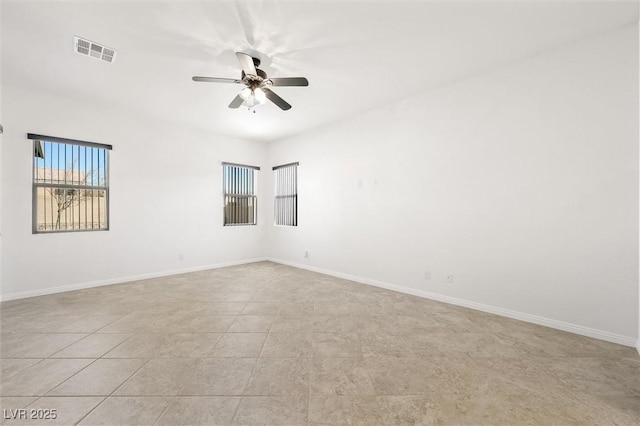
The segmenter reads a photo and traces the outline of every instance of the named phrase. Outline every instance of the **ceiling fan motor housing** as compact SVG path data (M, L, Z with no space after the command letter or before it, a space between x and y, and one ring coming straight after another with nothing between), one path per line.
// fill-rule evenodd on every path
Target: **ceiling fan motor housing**
M263 86L266 79L267 81L267 74L262 70L256 68L256 72L257 76L253 76L251 75L247 76L243 70L241 74L241 78L245 85L251 89L255 89Z
M257 68L256 69L257 76L262 77L260 78L265 79L267 78L267 74L262 70ZM246 75L244 71L242 71L241 74L241 79L244 79Z

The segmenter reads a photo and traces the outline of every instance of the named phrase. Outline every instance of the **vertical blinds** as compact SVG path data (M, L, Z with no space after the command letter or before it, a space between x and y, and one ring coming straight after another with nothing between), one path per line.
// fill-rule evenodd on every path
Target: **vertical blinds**
M275 225L290 226L297 226L297 168L299 164L297 162L274 167L273 166L275 182L274 186L275 190L274 211L274 221Z

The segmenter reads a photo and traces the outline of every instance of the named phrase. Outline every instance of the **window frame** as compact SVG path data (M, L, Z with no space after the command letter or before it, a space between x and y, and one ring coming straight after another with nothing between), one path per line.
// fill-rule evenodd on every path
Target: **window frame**
M274 197L274 226L291 227L298 227L298 172L299 162L294 162L272 167L274 174L274 189L273 193ZM294 188L291 194L282 195L278 196L278 182L283 180L284 178L285 185L289 185ZM290 198L293 199L289 207L285 202L286 210L284 213L278 211L278 200ZM278 176L278 170L286 169L291 167L294 173L288 176ZM278 223L280 218L280 222L284 221L293 223Z
M32 143L31 157L32 171L32 234L47 234L110 231L110 156L109 152L113 149L112 145L58 137L28 133L27 137ZM91 191L104 191L104 212L105 216L104 220L105 226L96 228L74 229L56 229L46 230L46 220L45 223L45 230L38 230L38 211L39 203L38 190L41 188L69 189ZM104 150L104 162L103 166L104 180L104 185L85 185L62 183L53 183L53 177L50 182L37 182L36 169L37 158L44 154L44 149L42 144L46 142L65 145L65 151L68 145L72 146L72 156L74 147L81 147Z
M223 213L222 221L224 227L231 226L256 226L258 223L258 176L257 172L261 167L242 164L226 162L222 162L222 189ZM244 223L231 222L227 223L227 201L228 197L251 199L253 204L253 223L248 222ZM243 186L233 182L227 183L228 176L227 171L228 166L238 169L245 169L251 173L252 177L252 183ZM235 193L231 192L227 192L227 189L235 186L241 190ZM241 179L241 177L234 177L234 179ZM249 191L251 189L251 193L245 193Z

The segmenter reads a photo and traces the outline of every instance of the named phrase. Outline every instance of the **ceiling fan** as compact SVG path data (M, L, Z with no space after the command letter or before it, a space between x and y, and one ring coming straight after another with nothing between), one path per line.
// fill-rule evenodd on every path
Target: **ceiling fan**
M263 70L257 68L260 64L260 59L241 52L236 52L236 56L241 65L242 71L240 79L209 77L196 76L192 77L193 81L200 82L211 82L241 84L247 86L229 103L229 108L238 108L245 105L249 110L254 109L258 105L266 103L267 98L283 110L289 110L292 106L270 89L273 86L309 86L308 79L301 77L269 78Z

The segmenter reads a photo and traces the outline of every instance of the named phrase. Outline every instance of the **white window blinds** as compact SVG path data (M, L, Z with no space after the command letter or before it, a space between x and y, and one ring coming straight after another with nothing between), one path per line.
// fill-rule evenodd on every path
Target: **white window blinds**
M288 226L297 226L298 201L297 186L297 170L299 163L294 163L273 167L275 181L274 188L275 199L274 202L274 221L275 225Z

